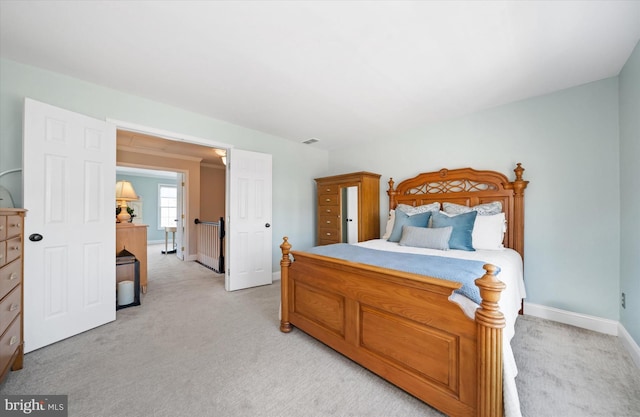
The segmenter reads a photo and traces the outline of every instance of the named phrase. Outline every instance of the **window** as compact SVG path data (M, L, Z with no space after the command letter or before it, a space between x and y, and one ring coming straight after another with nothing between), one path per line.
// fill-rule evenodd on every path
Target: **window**
M177 224L177 189L176 185L171 185L159 184L158 200L159 214L158 218L159 220L159 229L163 229L166 227L175 227Z

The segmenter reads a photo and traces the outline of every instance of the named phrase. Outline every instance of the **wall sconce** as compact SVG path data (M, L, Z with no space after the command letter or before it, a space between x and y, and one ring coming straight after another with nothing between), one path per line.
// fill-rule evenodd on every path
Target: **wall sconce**
M226 150L222 149L215 149L215 153L220 157L224 165L226 165Z
M116 199L117 203L120 208L120 212L117 216L117 222L128 222L131 217L127 210L127 201L131 201L139 199L132 185L129 181L118 181L116 184Z

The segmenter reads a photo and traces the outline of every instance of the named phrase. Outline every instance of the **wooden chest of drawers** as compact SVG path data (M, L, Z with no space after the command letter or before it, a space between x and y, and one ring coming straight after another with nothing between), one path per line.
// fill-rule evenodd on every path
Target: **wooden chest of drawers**
M346 231L345 222L351 220L345 218L346 212L346 204L344 192L347 188L355 188L357 196L357 221L354 225L357 229L357 241L361 241L379 238L380 225L379 196L379 181L380 175L368 172L358 172L354 173L316 179L317 187L317 201L318 205L317 228L318 232L317 245L323 245L348 241L345 235Z
M23 257L23 235L25 210L21 209L14 209L0 208L0 382L4 379L9 370L17 370L22 368L23 364Z

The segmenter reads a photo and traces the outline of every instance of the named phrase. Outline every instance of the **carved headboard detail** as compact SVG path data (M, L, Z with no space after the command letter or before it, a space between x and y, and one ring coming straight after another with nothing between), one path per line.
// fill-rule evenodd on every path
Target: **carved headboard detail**
M504 174L494 171L481 171L470 168L456 169L452 170L444 169L434 172L423 173L401 182L394 188L393 178L389 180L389 209L395 209L398 204L406 204L416 206L437 202L442 203L447 202L470 206L497 201L501 202L507 221L507 230L505 234L504 245L519 252L524 260L524 191L528 183L521 178L524 170L519 162L514 170L516 179L510 182Z

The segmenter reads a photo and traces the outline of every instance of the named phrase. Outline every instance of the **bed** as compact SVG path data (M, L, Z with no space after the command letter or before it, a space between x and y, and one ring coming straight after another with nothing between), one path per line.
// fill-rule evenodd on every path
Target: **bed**
M500 266L484 262L475 282L479 298L474 302L459 294L464 284L450 280L306 251L293 251L286 236L281 246L281 331L287 333L296 327L433 407L450 416L496 417L518 415L519 408L515 386L515 366L509 344L518 312L521 308L524 288L516 291L517 284L509 284L510 298L500 297L507 286L497 276L505 273ZM414 207L427 206L431 204L476 207L499 202L507 225L503 237L504 253L515 253L520 260L520 280L524 255L524 191L529 182L522 179L524 168L518 163L515 169L515 180L511 181L502 173L468 168L424 173L394 185L393 178L389 182L389 209L392 214L399 205ZM376 242L364 242L362 246L374 245L370 250L378 250ZM486 251L469 251L479 257ZM463 251L451 250L451 254Z

